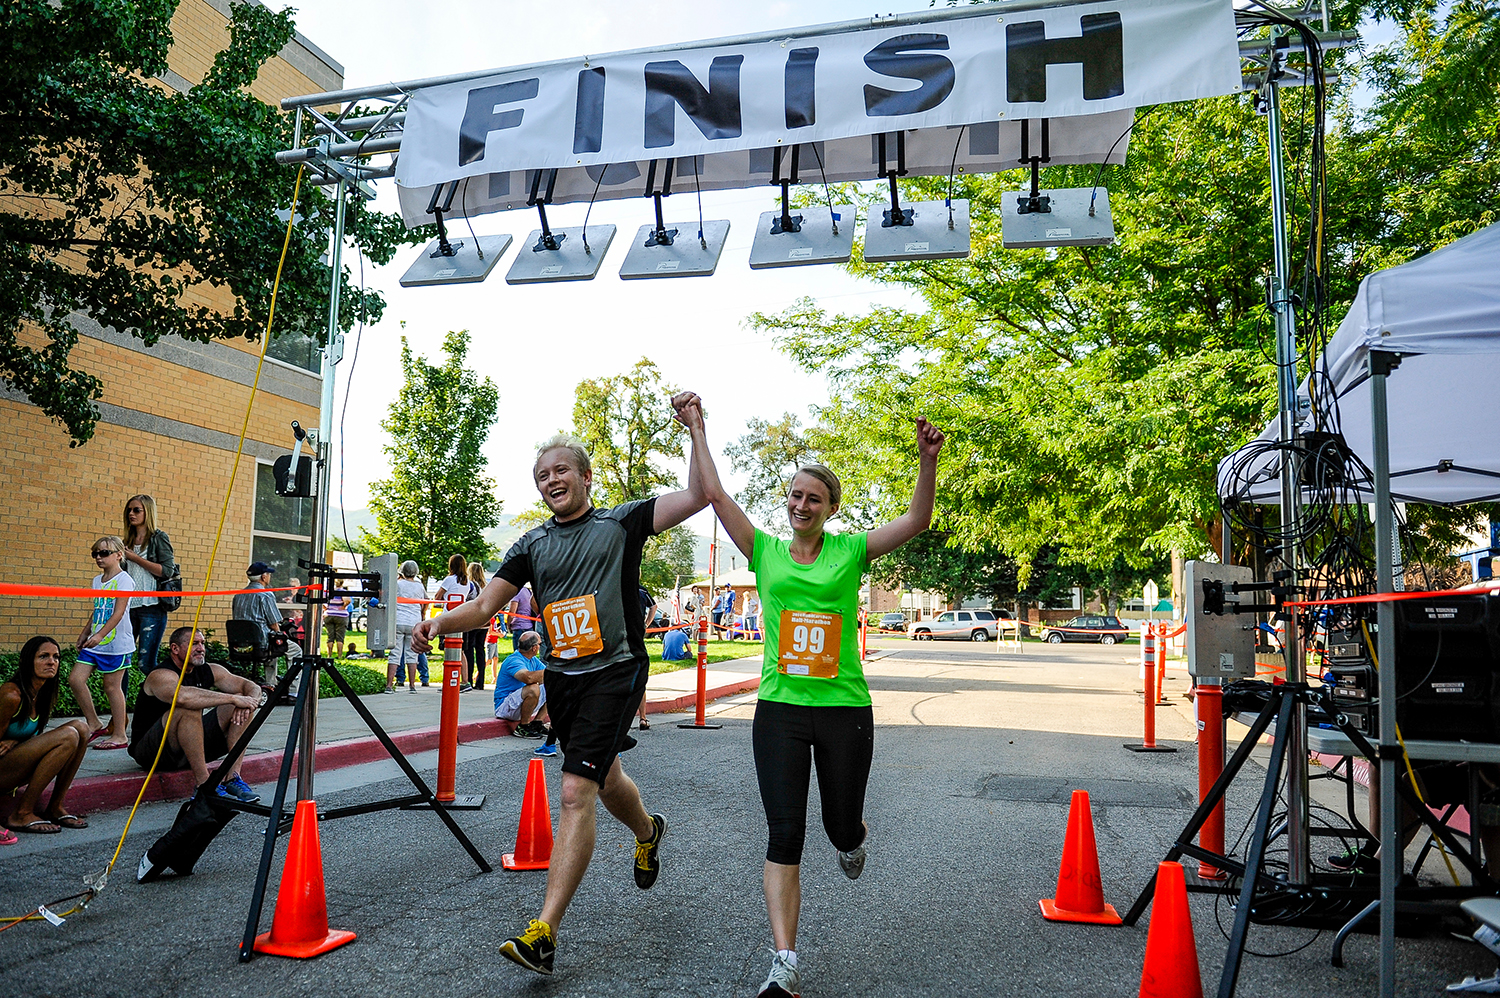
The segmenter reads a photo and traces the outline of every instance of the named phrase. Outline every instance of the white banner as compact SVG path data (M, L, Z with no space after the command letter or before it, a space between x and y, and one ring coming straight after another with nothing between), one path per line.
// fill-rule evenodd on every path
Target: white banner
M582 58L419 91L411 96L397 170L397 182L408 188L428 187L456 179L516 175L526 171L644 164L804 146L916 129L931 130L934 149L948 127L1044 118L1062 119L1240 91L1240 62L1230 0L1122 0L1014 10L1000 4L977 7L973 16L760 41ZM814 180L815 164L800 163L804 180ZM736 186L766 182L747 173ZM897 150L887 149L887 161L894 170ZM1094 161L1102 160L1107 144L1093 151ZM1019 148L1000 153L1013 163ZM859 179L872 179L878 171L866 169Z

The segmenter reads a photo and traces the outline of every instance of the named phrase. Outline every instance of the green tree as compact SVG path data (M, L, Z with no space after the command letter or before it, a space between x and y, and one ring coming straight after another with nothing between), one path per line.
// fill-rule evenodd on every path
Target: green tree
M657 366L644 356L626 373L581 381L575 388L574 431L590 451L594 476L594 501L603 507L648 498L662 491L681 487L678 477L662 462L669 459L683 461L686 429L675 420L669 398L678 390L663 383ZM680 525L650 539L642 553L641 582L655 593L671 588L675 575L693 575L693 547L690 532Z
M741 506L761 520L773 532L785 534L790 531L783 510L792 479L798 467L817 460L809 434L801 429L801 421L795 414L788 412L775 422L752 417L747 422L747 432L724 449L735 470L749 474L749 481L736 497Z
M0 216L0 377L67 428L75 446L92 438L102 379L71 365L77 334L69 319L79 312L152 344L168 333L197 341L261 337L287 223L275 214L291 203L295 173L274 163L274 154L291 143L290 117L248 93L261 67L293 37L292 11L276 13L256 3L232 5L229 47L219 53L203 81L183 95L151 80L166 72L176 0L8 0L0 15ZM333 202L305 181L277 302L277 330L324 338L329 276L319 257L326 249ZM398 245L426 235L405 230L399 218L360 209L353 201L346 231L375 264L388 263ZM341 276L344 328L380 317L383 298L350 284L347 272ZM233 296L227 311L203 303L222 288Z
M391 462L391 477L373 483L369 507L378 522L375 535L362 530L361 543L417 562L424 578L445 574L447 558L457 551L471 560L485 560L494 553L482 534L498 524L501 504L495 495L482 448L498 416L498 393L494 383L463 367L469 346L468 331L452 331L444 337L445 362L436 366L413 354L404 336L400 353L404 382L382 426L391 439L384 449Z

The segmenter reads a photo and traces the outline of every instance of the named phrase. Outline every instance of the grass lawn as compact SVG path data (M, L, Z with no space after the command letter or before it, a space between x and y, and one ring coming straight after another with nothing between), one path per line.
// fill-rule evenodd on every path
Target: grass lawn
M758 641L724 641L710 640L707 645L707 661L709 665L733 659L761 656L763 645ZM651 661L651 675L696 667L696 641L690 643L689 648L694 657L686 661L674 662L661 662L662 644L660 638L647 638L646 648ZM383 659L362 660L357 659L348 661L349 666L360 666L380 672L382 687L385 667ZM366 651L366 635L362 632L350 632L345 638L345 646L352 643L361 654ZM441 670L442 655L439 650L429 655L429 670L435 674ZM508 636L500 641L501 658L510 653L511 646ZM492 677L486 676L486 686L492 681Z

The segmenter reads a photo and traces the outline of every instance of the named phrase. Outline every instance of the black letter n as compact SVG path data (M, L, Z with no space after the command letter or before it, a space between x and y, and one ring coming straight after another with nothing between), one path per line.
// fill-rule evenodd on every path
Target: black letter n
M646 93L645 98L644 145L648 148L666 147L675 144L675 107L680 106L707 139L735 138L741 135L740 69L744 56L714 57L709 70L709 86L706 90L683 64L677 60L647 63L644 70Z
M483 158L488 137L491 132L518 127L523 117L522 109L511 109L496 113L496 105L532 99L537 96L539 89L539 78L530 79L470 90L459 134L459 166L466 166Z
M1082 38L1046 39L1044 23L1039 21L1007 25L1007 100L1012 103L1037 103L1046 101L1046 73L1048 65L1082 63L1083 95L1085 100L1098 100L1122 95L1124 91L1122 29L1119 13L1089 14L1081 17Z

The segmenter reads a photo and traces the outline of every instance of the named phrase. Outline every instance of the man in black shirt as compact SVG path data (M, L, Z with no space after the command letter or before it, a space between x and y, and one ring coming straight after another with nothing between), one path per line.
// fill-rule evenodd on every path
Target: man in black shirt
M161 747L160 770L192 769L196 785L202 786L209 777L208 762L222 758L251 721L255 709L261 705L264 692L254 681L235 675L219 664L206 663L206 645L203 633L186 626L175 629L170 640L170 664L162 664L148 672L138 696L130 734L129 752L142 768L150 769ZM239 775L239 760L217 789L218 795L252 803L261 799ZM176 690L177 704L168 727L167 714ZM179 691L177 679L186 667ZM161 746L164 733L168 744Z
M688 489L603 510L591 506L592 469L588 453L578 441L560 434L541 446L533 470L535 483L553 517L517 540L480 596L459 608L422 622L413 631L413 646L425 651L437 635L481 627L529 582L536 599L549 713L564 755L561 807L542 910L525 932L502 943L501 954L536 973L552 974L556 930L593 854L596 832L596 799L636 834L635 881L642 890L653 886L660 868L658 850L666 825L664 816L647 813L636 785L624 772L617 755L637 744L628 733L650 671L638 598L641 551L648 538L679 524L707 505L690 458ZM697 397L684 392L672 401L678 409Z

